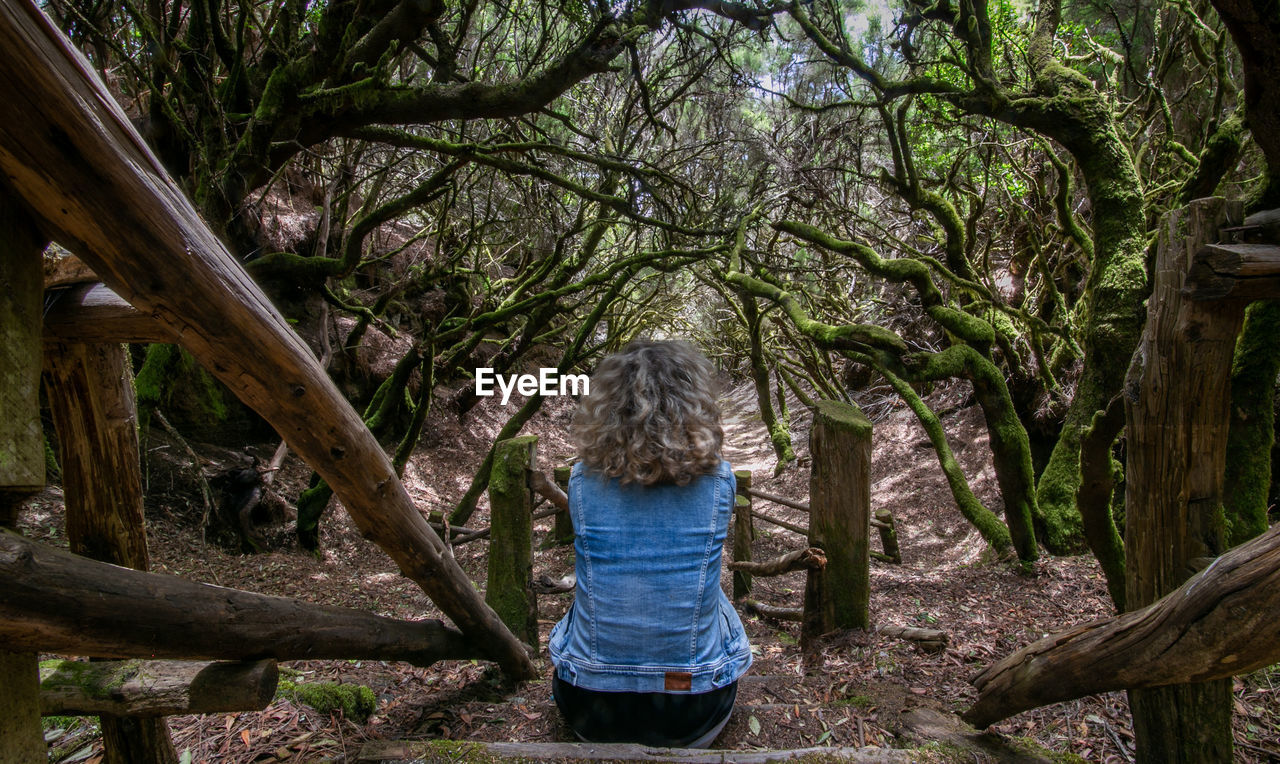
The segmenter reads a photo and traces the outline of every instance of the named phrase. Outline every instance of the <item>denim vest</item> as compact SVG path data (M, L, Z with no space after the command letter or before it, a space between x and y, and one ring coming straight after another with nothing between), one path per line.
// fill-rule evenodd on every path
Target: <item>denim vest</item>
M722 462L715 472L694 478L687 486L625 484L576 464L571 472L569 495L574 528L577 587L574 604L550 634L549 651L558 676L570 684L592 690L646 692L707 692L733 682L746 672L752 661L750 647L738 615L720 588L721 556L734 503L735 481L729 462Z

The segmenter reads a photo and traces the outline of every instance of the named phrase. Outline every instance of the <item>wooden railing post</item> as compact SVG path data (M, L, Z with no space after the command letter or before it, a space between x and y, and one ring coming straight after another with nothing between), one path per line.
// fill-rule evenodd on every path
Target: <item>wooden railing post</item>
M896 564L901 564L902 560L894 518L890 510L886 508L880 508L874 512L876 523L872 523L878 530L881 541L883 553L889 562Z
M137 431L137 419L131 367L124 346L117 344L54 343L45 347L46 391L59 440L66 508L67 535L71 551L93 559L139 570L148 569L148 561ZM117 717L105 714L100 717L107 762L178 762L164 718Z
M736 562L752 562L752 542L754 538L754 528L752 520L752 500L747 492L751 486L752 474L750 470L738 470L734 472L737 492L735 497L734 518L734 532L732 548L732 559ZM742 570L734 570L732 578L732 596L735 601L749 596L752 589L752 574Z
M42 252L45 244L24 213L0 188L0 527L15 524L19 505L26 496L43 488L45 479L44 441L39 416L39 379L41 362ZM46 761L47 755L39 713L37 655L33 652L0 650L0 762Z
M562 509L554 515L554 523L552 536L554 544L568 544L573 542L575 535L571 512ZM569 481L571 473L571 466L561 466L555 468L553 474L556 485L567 495L569 490Z
M806 591L803 642L837 628L869 628L869 566L871 423L856 406L834 401L818 401L810 436L811 460L809 545L825 551L827 564L823 572L811 571Z
M1218 239L1218 229L1240 213L1221 198L1199 199L1187 207L1167 213L1160 222L1150 307L1144 332L1126 380L1126 607L1133 611L1166 596L1225 549L1222 509L1223 480L1230 415L1230 372L1247 299L1197 300L1187 293L1197 251ZM1139 762L1226 762L1232 760L1231 679L1129 691Z
M491 530L486 593L486 602L517 637L536 649L538 645L537 604L532 585L532 516L533 496L528 480L528 471L536 468L536 436L522 436L502 441L495 445L489 484Z

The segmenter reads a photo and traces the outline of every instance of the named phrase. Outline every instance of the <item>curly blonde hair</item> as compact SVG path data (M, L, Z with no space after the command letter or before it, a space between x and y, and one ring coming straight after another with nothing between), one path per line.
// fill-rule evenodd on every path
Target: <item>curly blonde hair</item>
M721 414L715 397L712 366L708 360L687 342L638 340L627 345L623 350L604 359L591 377L590 394L583 398L570 429L584 466L621 479L622 483L636 482L646 485L663 482L687 485L695 476L712 471L719 465L722 441Z

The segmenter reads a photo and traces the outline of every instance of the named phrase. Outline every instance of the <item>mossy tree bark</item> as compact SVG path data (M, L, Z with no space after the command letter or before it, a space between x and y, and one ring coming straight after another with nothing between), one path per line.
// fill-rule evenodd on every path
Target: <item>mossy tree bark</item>
M1085 536L1098 561L1106 579L1109 593L1118 611L1126 611L1125 578L1125 555L1122 536L1116 524L1112 509L1115 493L1116 478L1123 468L1112 455L1112 445L1125 425L1124 408L1121 398L1113 398L1106 411L1096 412L1090 426L1082 435L1081 466L1081 483L1077 493L1077 505L1081 514Z
M756 303L756 297L740 291L739 295L749 340L749 357L750 373L754 384L761 417L769 433L771 443L777 459L777 469L781 470L796 460L789 432L784 421L780 420L774 407L771 374L765 357L764 336L764 318Z
M1033 561L1038 555L1033 521L1036 505L1034 480L1029 439L1017 413L1002 374L989 355L995 332L989 322L946 304L928 264L908 258L885 259L864 244L836 239L809 225L784 220L773 227L828 249L849 255L871 273L895 282L909 283L917 293L927 314L954 337L952 346L940 352L909 355L899 350L865 354L853 349L844 350L850 357L875 358L873 364L883 373L916 382L958 377L970 380L986 420L996 473L1006 508L1007 536L991 527L986 510L974 500L958 468L947 469L954 463L941 431L936 438L930 435L938 454L960 508L998 550L1009 537L1023 562ZM917 414L928 408L918 401L909 403ZM916 398L914 391L904 392L901 385L894 385L901 395ZM796 326L815 340L821 336ZM920 419L927 430L937 423L928 421ZM741 280L732 272L728 278Z
M486 600L512 632L536 649L538 641L537 602L532 586L532 495L527 476L529 470L536 469L536 436L524 436L501 441L494 446L489 488L491 524Z
M1268 499L1273 478L1271 471L1271 452L1275 436L1274 400L1277 376L1280 372L1280 299L1256 302L1247 309L1243 328L1235 349L1230 385L1231 395L1230 422L1224 483L1224 504L1228 546L1235 546L1260 534L1268 528Z

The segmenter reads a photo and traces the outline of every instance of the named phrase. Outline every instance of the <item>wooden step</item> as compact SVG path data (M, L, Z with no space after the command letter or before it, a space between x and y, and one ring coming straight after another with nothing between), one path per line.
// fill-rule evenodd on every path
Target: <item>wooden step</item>
M808 758L825 762L851 762L857 764L904 764L919 760L916 752L871 747L861 748L821 747L774 751L687 749L650 747L632 744L558 743L521 743L435 740L431 741L373 741L363 746L357 758L358 762L393 762L397 764L433 764L437 762L478 762L507 760L576 762L581 761L621 761L666 762L670 764L760 764L798 760Z

